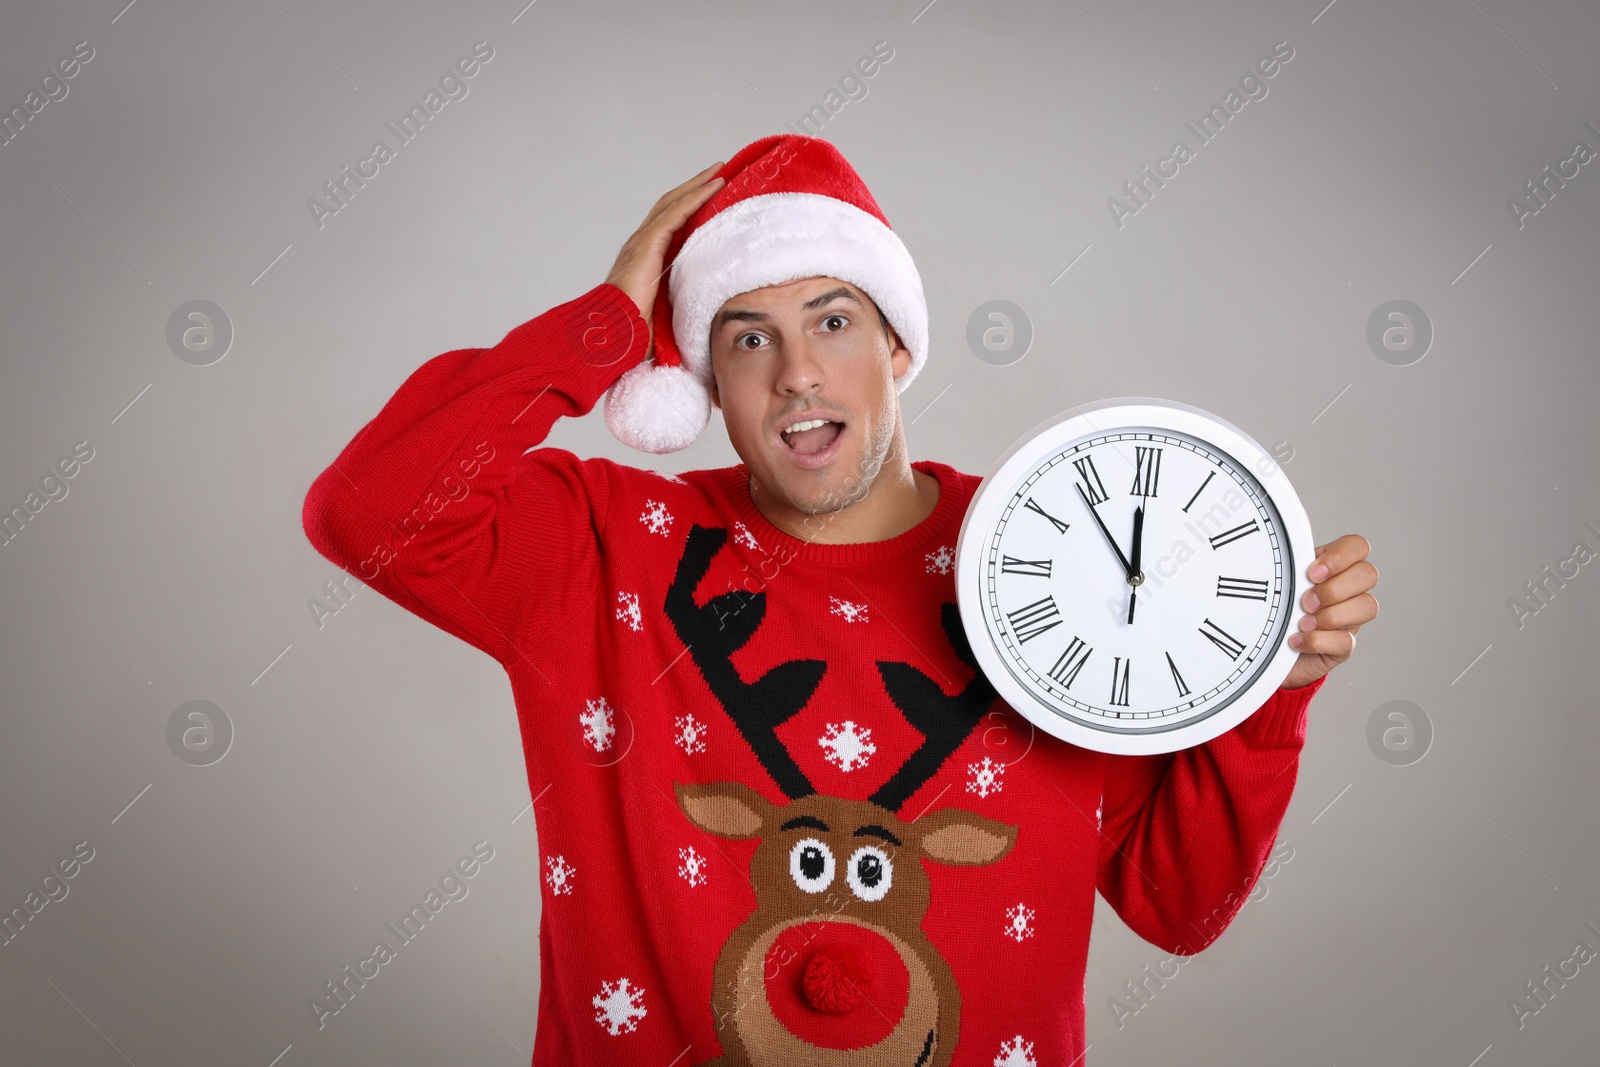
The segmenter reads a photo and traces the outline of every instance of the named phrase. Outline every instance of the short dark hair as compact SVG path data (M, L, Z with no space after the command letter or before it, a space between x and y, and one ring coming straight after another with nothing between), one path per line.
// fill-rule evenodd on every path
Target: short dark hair
M890 327L889 321L881 309L869 294L868 299L873 302L874 307L878 314L881 324L887 333Z

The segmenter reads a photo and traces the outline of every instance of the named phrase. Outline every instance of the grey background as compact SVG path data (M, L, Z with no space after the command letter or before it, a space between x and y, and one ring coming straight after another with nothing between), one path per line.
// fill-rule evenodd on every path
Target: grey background
M1600 975L1589 965L1519 1030L1507 1001L1600 924L1592 667L1600 566L1587 566L1519 629L1506 601L1597 533L1595 298L1599 165L1590 164L1519 231L1506 201L1600 124L1600 7L1578 2L1027 3L733 5L706 0L348 5L118 1L8 5L0 16L0 105L11 108L81 39L97 54L0 154L4 390L0 394L0 503L12 507L81 439L96 455L0 555L0 901L7 911L82 839L96 856L0 955L0 1028L8 1064L527 1063L537 1004L538 851L509 685L499 666L366 589L319 629L307 605L338 572L305 542L299 515L307 485L415 367L446 349L481 344L603 280L619 246L663 190L810 109L880 39L895 56L821 131L852 160L919 259L932 317L932 359L903 401L911 452L981 474L1021 431L1075 402L1146 393L1195 403L1294 453L1286 465L1321 542L1354 530L1371 538L1383 612L1311 707L1309 742L1280 841L1294 851L1225 935L1119 1028L1107 1001L1162 957L1100 903L1085 994L1092 1064L1565 1064L1593 1059ZM306 1003L480 839L497 851L460 900L320 1032ZM481 38L496 50L470 86L320 231L305 204ZM1119 230L1106 205L1280 39L1296 54L1225 130ZM690 451L654 458L621 447L596 414L557 427L549 443L670 471L736 462L719 419ZM993 298L1023 307L1035 334L1025 359L994 367L965 347L968 314ZM1436 334L1424 360L1396 368L1367 348L1367 317L1393 298L1422 306ZM223 307L236 333L225 359L195 368L167 349L168 316L195 298ZM197 768L167 748L169 716L196 698L222 706L236 735L225 759ZM1390 700L1414 701L1434 726L1427 758L1396 768L1368 749L1368 716Z

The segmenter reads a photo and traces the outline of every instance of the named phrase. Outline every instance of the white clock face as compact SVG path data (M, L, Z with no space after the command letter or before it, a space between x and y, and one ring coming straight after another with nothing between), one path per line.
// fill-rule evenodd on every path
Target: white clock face
M1057 445L1016 479L995 520L973 547L978 597L993 650L1002 665L1038 704L1069 721L1102 733L1149 733L1183 728L1217 713L1245 694L1284 645L1296 587L1290 539L1275 503L1248 469L1218 446L1172 428L1120 426Z

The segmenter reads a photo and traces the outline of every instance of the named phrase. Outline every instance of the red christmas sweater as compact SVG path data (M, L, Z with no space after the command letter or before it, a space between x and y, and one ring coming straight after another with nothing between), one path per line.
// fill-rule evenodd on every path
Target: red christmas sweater
M774 528L751 502L744 465L664 475L541 445L556 418L584 415L648 347L647 325L622 290L606 283L515 328L494 348L447 351L418 368L309 489L302 520L315 548L391 600L493 656L510 675L541 851L540 987L534 1065L1072 1065L1084 1051L1084 976L1096 890L1141 937L1169 952L1196 953L1226 928L1263 869L1294 786L1312 686L1278 692L1246 722L1208 743L1174 755L1114 758L1039 733L999 697L976 667L957 612L952 558L964 512L981 478L930 460L914 463L941 485L933 513L900 536L873 543L815 544Z

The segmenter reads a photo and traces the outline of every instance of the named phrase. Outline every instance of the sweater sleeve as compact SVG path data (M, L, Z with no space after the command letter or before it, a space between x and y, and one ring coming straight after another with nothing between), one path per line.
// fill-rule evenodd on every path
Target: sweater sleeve
M307 537L321 554L394 602L507 664L523 645L552 625L598 580L600 543L609 495L605 459L582 460L564 448L538 447L558 417L585 415L622 373L642 360L649 343L648 329L631 298L608 282L513 329L494 347L458 349L436 356L415 370L309 488L301 515Z
M1326 680L1326 675L1305 687L1281 688L1249 718L1215 739L1181 752L1152 756L1107 756L1097 883L1100 892L1135 933L1166 951L1187 955L1200 951L1221 935L1252 890L1268 858L1295 785L1309 702Z

